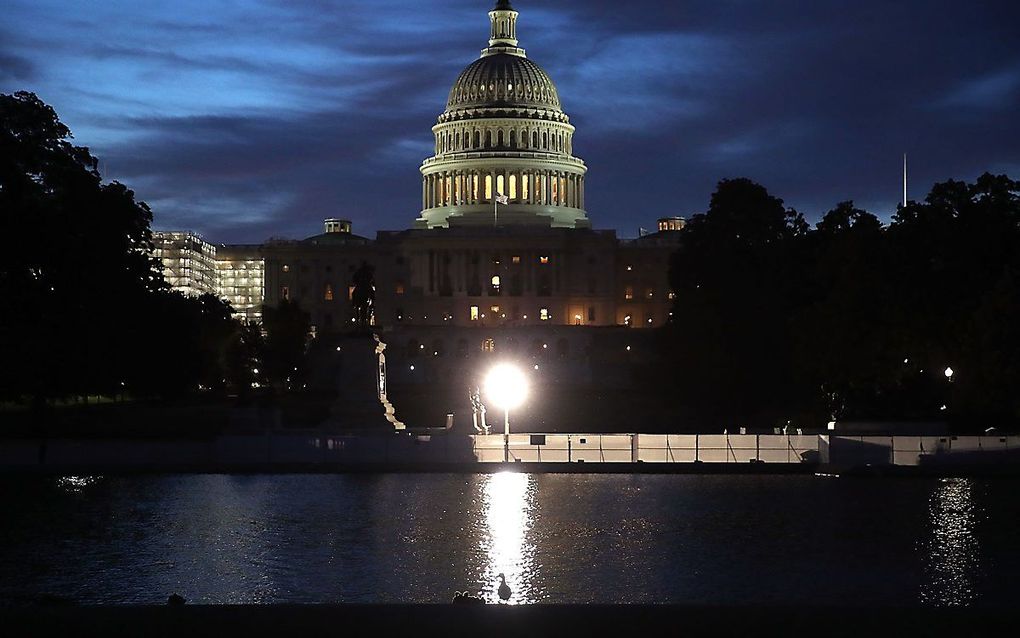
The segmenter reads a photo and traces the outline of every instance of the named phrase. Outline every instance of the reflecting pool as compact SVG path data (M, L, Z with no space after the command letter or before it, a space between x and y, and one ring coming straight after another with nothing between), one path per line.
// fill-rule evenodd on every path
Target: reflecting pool
M491 474L69 476L57 478L3 478L0 482L5 511L0 533L0 599L10 606L58 601L108 604L161 603L174 591L197 603L446 602L462 590L495 602L501 572L512 590L510 604L550 603L841 604L997 605L1010 603L1020 592L1015 575L1020 564L1014 526L1020 518L1020 480L855 479L797 476L568 475Z

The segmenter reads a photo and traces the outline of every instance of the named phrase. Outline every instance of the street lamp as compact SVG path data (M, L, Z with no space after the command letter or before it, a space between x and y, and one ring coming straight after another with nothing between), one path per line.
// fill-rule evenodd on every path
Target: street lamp
M485 393L488 399L504 410L504 462L509 462L509 409L519 407L527 397L528 387L527 379L521 370L512 364L503 363L497 365L489 371L484 382Z

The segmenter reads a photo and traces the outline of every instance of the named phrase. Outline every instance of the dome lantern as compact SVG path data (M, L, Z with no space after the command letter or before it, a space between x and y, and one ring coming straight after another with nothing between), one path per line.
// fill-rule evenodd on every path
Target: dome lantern
M490 32L489 47L482 50L482 57L502 53L524 57L526 52L517 46L518 42L516 35L516 21L519 14L514 10L509 1L500 0L494 9L489 12L490 24Z

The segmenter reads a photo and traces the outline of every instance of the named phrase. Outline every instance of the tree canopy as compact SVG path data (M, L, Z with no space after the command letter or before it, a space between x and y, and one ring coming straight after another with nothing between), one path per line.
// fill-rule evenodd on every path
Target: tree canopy
M926 199L900 208L885 227L876 216L845 201L835 206L811 230L801 217L760 186L746 179L721 181L706 213L691 218L671 265L671 283L677 295L672 322L666 332L663 365L675 369L679 400L691 420L706 424L775 426L789 421L814 425L832 418L951 419L963 427L1020 421L1020 289L1020 182L986 173L972 183L949 181L934 185Z

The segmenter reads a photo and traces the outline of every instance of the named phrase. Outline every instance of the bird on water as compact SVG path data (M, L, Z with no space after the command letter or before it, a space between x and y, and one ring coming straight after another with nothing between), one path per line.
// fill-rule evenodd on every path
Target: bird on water
M499 579L500 577L501 583L497 591L499 598L504 602L509 600L512 593L511 589L506 582L505 574L499 572L498 577Z

